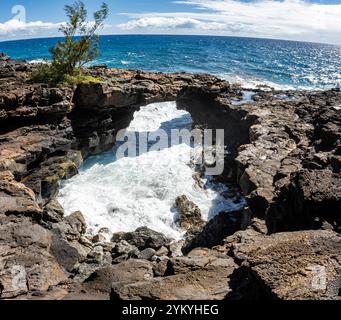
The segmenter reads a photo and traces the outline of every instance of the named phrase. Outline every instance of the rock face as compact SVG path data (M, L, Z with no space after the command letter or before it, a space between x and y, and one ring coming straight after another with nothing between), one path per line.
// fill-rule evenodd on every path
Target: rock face
M151 263L147 261L143 260L136 260L132 259L121 263L120 264L101 269L98 270L89 277L85 282L85 287L89 290L101 291L110 294L112 286L115 286L115 288L119 288L131 283L134 283L140 281L146 281L151 280L154 276L153 269Z
M168 75L143 72L139 71L128 71L116 69L99 68L95 68L89 72L93 75L99 77L103 80L103 83L97 84L80 84L75 91L73 99L74 109L71 115L73 131L79 142L84 156L91 154L96 154L110 149L114 145L116 133L121 129L127 128L133 118L133 114L140 107L151 103L175 100L178 92L181 88L190 84L194 84L201 85L206 82L213 83L219 81L216 77L204 75L172 74Z
M2 171L0 174L0 215L21 215L40 216L42 213L42 211L36 202L36 198L34 192L21 183L18 183L15 179L13 175L10 171Z
M341 237L335 233L330 231L307 231L303 232L283 233L271 235L270 237L260 236L251 243L239 244L235 244L233 249L234 255L243 265L248 267L251 273L260 283L264 289L273 299L292 300L340 300L341 276Z
M221 213L209 221L209 222L194 230L190 230L186 235L186 241L182 249L183 253L188 253L195 248L201 247L205 247L212 248L221 244L225 238L233 234L244 227L242 223L245 213L246 212L242 210L243 211L223 212Z
M0 214L0 298L14 298L24 294L33 293L46 292L51 286L55 286L67 280L67 275L63 270L55 258L49 251L52 241L52 236L50 232L38 225L33 223L29 218L25 218L7 217Z
M317 222L321 224L326 221L337 231L340 227L340 191L340 155L341 119L339 107L341 99L341 93L338 89L322 92L286 92L287 98L283 101L275 93L255 91L254 102L236 106L233 102L234 91L227 87L208 86L191 86L183 89L178 96L178 106L189 111L197 124L204 127L225 129L225 140L230 154L226 158L226 177L238 183L241 188L254 215L266 219L270 232L289 231L314 228Z
M33 66L23 62L6 59L0 61L0 117L1 133L26 125L31 125L35 123L47 123L59 122L63 117L71 112L73 107L72 100L73 90L70 88L50 88L46 85L42 84L32 84L28 82Z
M45 84L30 83L30 73L35 67L0 54L0 299L109 299L154 299L340 299L340 158L340 112L341 92L337 90L321 92L283 92L255 90L254 101L242 104L243 89L209 75L161 74L96 67L85 71L102 79L102 83L78 85L74 88L53 88ZM197 127L204 128L225 129L225 143L227 148L225 172L217 179L223 183L231 182L238 186L246 197L249 208L234 212L223 212L206 224L202 220L199 208L182 195L177 200L180 226L187 230L186 240L173 243L162 234L144 227L132 232L115 234L109 242L106 229L93 236L87 235L87 225L80 211L65 218L63 209L56 199L60 181L76 175L84 158L110 149L115 143L115 136L118 131L127 127L138 107L154 102L168 101L177 99L179 107L189 111Z
M211 250L200 249L194 251L185 258L178 258L170 260L171 270L171 275L164 277L159 277L149 281L141 281L117 287L114 283L111 295L112 299L137 300L143 299L164 300L221 300L225 298L230 291L228 284L228 278L233 272L237 266L235 264L232 259L227 256Z

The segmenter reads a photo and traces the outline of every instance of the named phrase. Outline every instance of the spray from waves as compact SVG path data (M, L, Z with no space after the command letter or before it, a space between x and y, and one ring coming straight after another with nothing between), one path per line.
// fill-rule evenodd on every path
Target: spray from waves
M203 218L207 220L224 211L239 209L244 203L235 204L232 200L225 197L221 194L228 190L226 186L213 183L209 177L202 182L207 185L205 189L198 187L193 177L194 170L189 164L191 147L185 144L180 144L158 151L147 152L135 157L116 160L113 153L103 154L97 162L89 168L85 163L80 174L65 182L60 191L59 200L64 207L67 214L79 210L83 213L92 233L96 233L100 228L107 227L113 232L122 232L134 231L137 227L145 226L163 233L174 239L180 239L184 233L174 223L176 212L173 207L177 196L185 195L199 206L202 212ZM189 114L183 111L177 110L174 102L150 104L136 113L133 121L127 130L140 132L153 131L161 127L165 129L184 127L191 125L191 118Z
M240 85L242 88L253 89L264 89L264 90L268 89L283 90L283 91L288 90L293 90L302 89L304 88L299 88L289 85L280 84L263 79L249 76L244 76L233 74L219 74L218 76L223 79L231 83ZM308 89L308 87L305 88Z
M220 73L221 74L216 74L216 76L233 84L239 85L243 88L248 89L254 89L269 90L286 91L293 90L297 91L299 90L316 91L330 89L335 88L340 86L340 82L341 74L333 80L320 76L318 77L313 75L301 77L301 79L309 80L310 85L300 85L298 84L294 85L282 84L259 78L253 76L232 74Z
M31 64L48 64L49 62L48 60L42 59L34 59L29 61L27 61Z

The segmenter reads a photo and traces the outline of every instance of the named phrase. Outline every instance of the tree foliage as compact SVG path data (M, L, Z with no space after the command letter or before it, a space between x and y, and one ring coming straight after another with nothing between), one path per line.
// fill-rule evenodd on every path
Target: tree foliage
M79 69L83 67L88 63L94 60L99 54L99 37L97 31L103 27L105 19L107 18L109 11L108 5L105 3L102 4L100 10L96 11L93 16L93 21L89 22L87 19L87 11L83 2L81 1L77 1L72 5L66 5L64 9L69 21L61 26L59 31L63 33L64 37L63 41L59 41L54 48L49 49L52 55L52 63L49 67L45 66L41 67L41 72L44 78L51 82L60 82L64 81L66 76L74 76L75 72L79 74ZM39 78L39 69L37 72L36 78ZM50 75L47 71L48 67L50 70Z

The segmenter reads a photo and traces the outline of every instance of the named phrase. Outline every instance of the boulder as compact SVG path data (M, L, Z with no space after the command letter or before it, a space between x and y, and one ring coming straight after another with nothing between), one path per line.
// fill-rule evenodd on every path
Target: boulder
M82 242L81 239L85 240L83 236L86 232L87 226L84 217L81 212L77 211L79 212L75 212L61 221L62 222L52 224L51 227L52 231L60 237L66 240L71 241L76 240ZM90 247L92 243L90 240L86 240Z
M63 208L58 201L54 199L55 200L52 200L45 205L43 211L43 218L42 216L43 221L52 223L56 223L61 222L64 216L64 210Z
M140 250L145 250L143 249L151 248L157 250L166 245L169 244L170 240L166 238L163 234L152 230L146 227L142 227L133 232L124 233L118 234L114 234L111 242L118 242L123 240L132 245L136 247Z
M155 250L151 248L148 248L140 252L137 256L138 259L146 260L150 260L156 255L156 251Z
M102 246L98 245L96 245L88 255L88 262L92 261L94 263L101 263L103 261L104 257L104 251Z
M107 228L101 228L103 229L99 230L98 234L96 235L92 238L92 242L96 244L97 243L106 243L110 242L110 230Z
M100 269L105 268L112 265L112 260L111 253L103 250L104 249L97 246L88 255L86 259L83 263L78 264L75 268L74 272L74 276L73 278L76 283L81 283L90 277L90 275Z
M197 205L191 201L184 195L182 196L181 196L176 199L175 206L178 211L179 215L177 220L176 221L180 226L182 228L186 230L189 230L195 228L199 228L203 226L204 222L201 215L201 211Z
M183 252L182 249L186 243L185 240L179 240L181 241L172 242L169 246L169 253L170 257L174 257L183 256Z
M42 211L36 201L35 193L31 190L21 183L17 182L14 177L12 173L8 171L0 172L0 214L11 215L11 214L16 215L33 216L41 219Z
M45 229L35 222L33 222L30 218L22 217L7 217L0 214L0 243L9 245L15 247L29 248L31 246L36 246L45 249L49 249L51 245L52 239L52 233Z
M61 266L68 272L72 272L77 264L84 259L84 256L79 252L79 248L77 248L73 246L67 241L61 238L57 235L54 235L50 250L51 253L55 258L59 264Z
M232 260L226 259L226 255L213 250L201 248L196 248L187 255L187 256L171 258L169 261L169 273L174 274L179 274L197 270L210 269L213 263L213 267L218 263L225 263L230 264Z
M143 260L137 260L131 259L131 260L123 262L119 264L100 269L95 272L85 281L84 286L87 290L94 291L98 291L110 293L111 291L111 287L114 286L117 288L127 284L132 283L139 281L145 281L153 278L153 269L151 263L147 261Z
M112 251L113 262L115 263L119 263L130 258L131 257L136 256L138 255L140 251L134 246L130 244L127 241L123 240L116 243L115 242Z
M165 256L168 256L169 254L169 249L166 247L162 247L154 254L159 257Z
M167 256L163 256L159 257L155 256L152 259L153 268L154 276L157 277L161 277L166 276L168 269L169 259Z
M32 247L28 249L24 249L20 247L14 249L1 244L0 247L0 298L15 298L21 295L31 292L45 292L51 287L67 281L67 275L52 256L45 250L36 247Z

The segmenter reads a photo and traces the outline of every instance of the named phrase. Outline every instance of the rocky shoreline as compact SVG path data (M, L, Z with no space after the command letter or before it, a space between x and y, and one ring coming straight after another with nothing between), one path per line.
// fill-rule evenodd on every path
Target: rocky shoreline
M312 92L296 91L253 90L252 101L245 100L245 89L208 75L165 74L113 69L98 65L87 72L102 79L102 83L79 85L75 88L52 88L45 84L30 84L30 73L36 66L0 55L0 299L207 299L211 300L270 299L341 299L341 242L340 231L341 193L340 164L341 157L340 126L341 92L337 90ZM180 223L188 232L186 240L174 243L161 234L143 227L131 233L116 234L110 240L105 229L91 238L86 232L87 226L80 211L65 218L63 209L56 200L60 182L77 174L82 161L88 157L111 149L115 143L115 132L129 125L135 111L147 103L177 100L178 107L186 110L191 114L197 127L224 129L227 151L225 172L219 179L240 188L247 201L247 209L238 212L222 213L208 223L201 221L196 205L180 195L176 201L181 215Z

